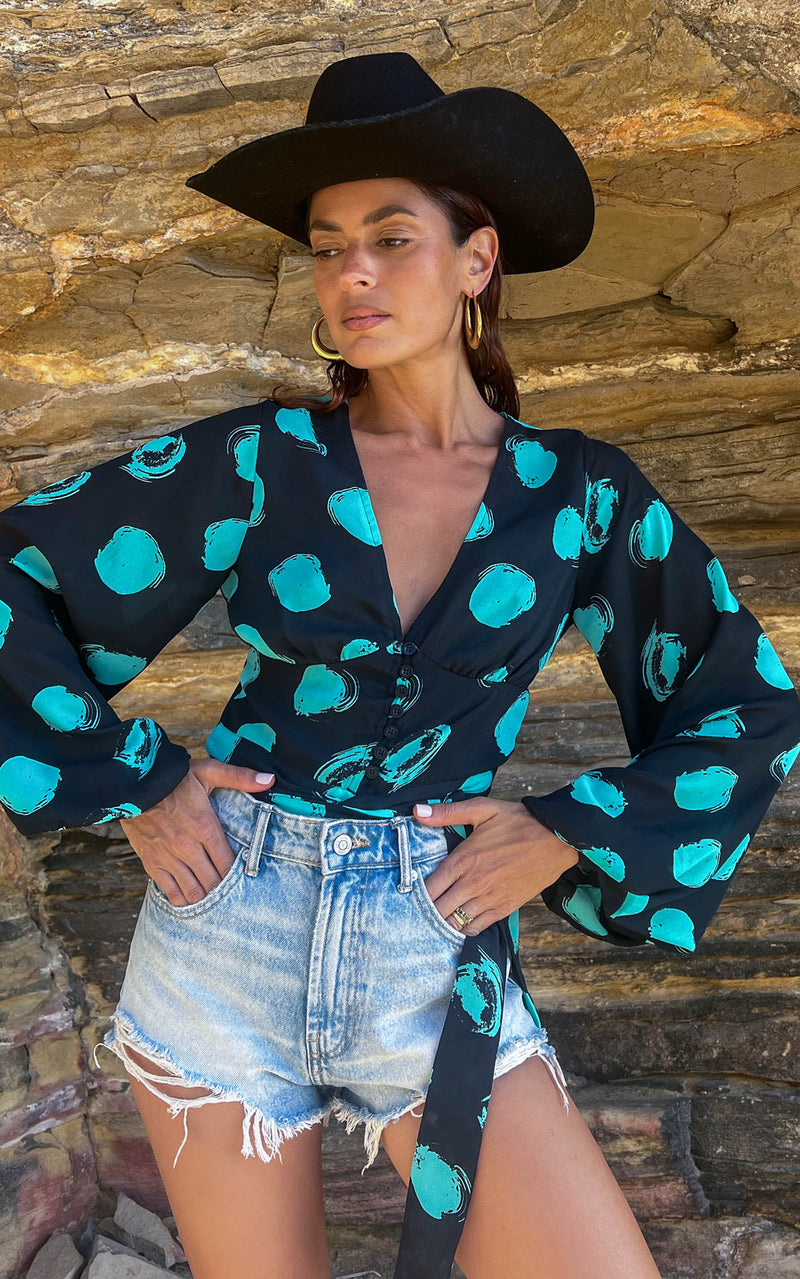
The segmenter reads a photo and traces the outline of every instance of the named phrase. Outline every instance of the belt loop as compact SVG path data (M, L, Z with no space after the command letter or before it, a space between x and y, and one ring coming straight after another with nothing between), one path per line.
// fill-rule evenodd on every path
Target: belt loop
M259 809L254 835L248 850L245 868L245 874L252 877L257 875L258 871L261 853L272 809L265 806Z
M400 866L400 879L397 891L404 892L410 892L413 886L412 877L412 868L408 824L407 820L401 819L397 825Z

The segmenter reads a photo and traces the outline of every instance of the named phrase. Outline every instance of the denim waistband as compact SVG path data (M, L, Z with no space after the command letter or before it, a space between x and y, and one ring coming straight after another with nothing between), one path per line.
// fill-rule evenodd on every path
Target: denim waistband
M233 788L217 787L212 790L209 797L221 823L228 833L250 848L255 866L268 831L271 848L287 859L322 865L324 872L331 868L366 867L427 859L443 852L446 841L442 828L425 826L412 816L398 815L388 818L352 817L328 817L295 813L282 808L267 800Z

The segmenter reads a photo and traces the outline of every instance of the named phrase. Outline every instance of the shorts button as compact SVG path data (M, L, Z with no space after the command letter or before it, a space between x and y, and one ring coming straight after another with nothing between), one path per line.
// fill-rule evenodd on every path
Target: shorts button
M336 836L333 842L333 848L336 853L342 854L347 853L351 849L353 842L350 836L345 834L341 834Z

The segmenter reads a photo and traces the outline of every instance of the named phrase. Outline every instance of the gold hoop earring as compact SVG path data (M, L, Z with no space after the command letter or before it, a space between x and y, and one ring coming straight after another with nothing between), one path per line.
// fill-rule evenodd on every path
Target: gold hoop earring
M339 352L325 347L320 338L320 329L324 316L320 316L314 325L311 332L311 343L316 353L321 357L332 360L343 358Z
M480 344L482 329L482 316L479 303L473 295L468 295L464 310L464 324L467 341L472 349L476 349ZM474 312L472 320L469 315L469 306L471 301L473 304Z

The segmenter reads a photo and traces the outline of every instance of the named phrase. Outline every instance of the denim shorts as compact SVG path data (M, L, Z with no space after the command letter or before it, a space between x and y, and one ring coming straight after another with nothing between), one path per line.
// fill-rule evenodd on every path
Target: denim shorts
M285 1139L335 1114L350 1130L363 1121L368 1169L377 1155L383 1127L424 1102L465 936L441 915L424 881L449 853L443 828L422 826L412 815L387 818L325 818L294 813L242 791L218 786L208 796L236 858L222 879L198 902L176 907L149 877L111 1027L95 1049L105 1046L122 1059L128 1073L167 1103L173 1117L183 1111L185 1145L189 1108L231 1100L243 1104L243 1154L269 1161ZM536 1054L543 1058L566 1098L564 1077L544 1028L535 1024L509 971L494 1077ZM202 1096L182 1098L173 1091L181 1085L211 1090ZM130 1045L160 1070L146 1070L126 1053Z

